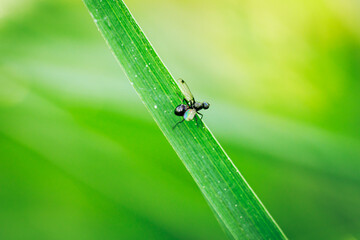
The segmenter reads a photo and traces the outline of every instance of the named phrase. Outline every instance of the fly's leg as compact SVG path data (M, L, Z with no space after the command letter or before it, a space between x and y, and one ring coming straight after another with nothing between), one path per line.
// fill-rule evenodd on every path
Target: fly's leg
M195 114L195 119L197 127L199 127L198 120L197 116Z
M200 119L203 119L203 114L199 112L196 113L200 115Z
M187 105L191 108L193 108L194 104L195 104L195 100L193 99L189 101L184 98L183 101L183 102L187 103L185 104Z
M174 125L172 129L175 129L176 126L181 123L185 121L185 119L184 119L179 122L175 124L175 127Z

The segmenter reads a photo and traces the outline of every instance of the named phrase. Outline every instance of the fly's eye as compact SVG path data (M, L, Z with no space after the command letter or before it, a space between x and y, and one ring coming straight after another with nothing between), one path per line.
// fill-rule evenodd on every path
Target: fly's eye
M199 102L195 102L194 107L194 108L198 110L202 107L202 103Z
M204 109L208 109L210 105L209 103L205 102L204 103L203 101L202 106Z

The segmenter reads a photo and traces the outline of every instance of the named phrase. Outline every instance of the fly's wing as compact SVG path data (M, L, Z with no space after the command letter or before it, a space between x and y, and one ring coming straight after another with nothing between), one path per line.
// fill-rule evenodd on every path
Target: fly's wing
M193 102L194 100L194 98L188 86L184 80L182 79L178 79L178 84L182 92L185 97L185 99L189 102Z
M196 114L196 110L194 109L190 109L186 111L184 115L184 120L186 121L190 121L194 118Z

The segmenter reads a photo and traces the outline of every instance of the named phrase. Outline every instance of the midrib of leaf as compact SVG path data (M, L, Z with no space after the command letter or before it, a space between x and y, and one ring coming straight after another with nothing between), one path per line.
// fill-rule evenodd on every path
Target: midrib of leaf
M236 168L209 130L201 120L197 126L195 121L188 122L181 124L173 131L172 126L181 119L173 114L174 108L182 102L182 94L175 81L158 56L123 2L116 0L84 0L98 27L133 86L158 125L196 182L223 227L236 239L286 239L285 236Z

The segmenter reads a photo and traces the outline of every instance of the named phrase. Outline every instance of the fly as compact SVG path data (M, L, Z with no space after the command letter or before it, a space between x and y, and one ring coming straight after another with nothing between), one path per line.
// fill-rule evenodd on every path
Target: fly
M209 108L210 104L206 102L196 102L188 86L184 80L182 79L178 79L178 84L184 96L184 100L183 98L184 103L177 106L174 111L175 115L184 117L183 118L183 119L174 126L173 129L179 124L183 122L184 121L190 121L195 118L196 120L197 118L196 114L200 115L202 120L203 115L199 112L200 110L205 109L205 110Z

